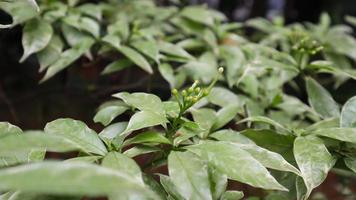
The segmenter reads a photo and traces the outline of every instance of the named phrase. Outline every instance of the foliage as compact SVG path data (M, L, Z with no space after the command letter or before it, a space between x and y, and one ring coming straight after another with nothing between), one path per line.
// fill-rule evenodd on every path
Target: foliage
M356 101L354 96L341 107L322 83L327 79L337 87L349 79L355 79L353 65L356 60L356 41L351 35L351 28L345 25L332 26L328 15L323 13L319 24L312 23L284 25L279 18L272 22L260 18L250 20L246 24L228 23L223 15L204 6L170 7L157 6L151 1L102 1L96 4L79 1L39 1L39 10L34 1L0 1L0 7L13 16L13 24L0 26L8 28L19 24L23 25L22 43L24 48L23 61L33 54L37 56L41 72L47 70L41 82L46 81L81 58L95 59L99 57L110 63L101 74L107 75L134 66L154 75L158 72L167 82L172 89L172 97L165 101L153 94L120 92L113 95L114 100L102 103L94 117L94 121L106 127L98 134L82 122L72 119L58 119L48 123L43 131L23 131L19 128L6 122L0 124L0 188L4 193L0 199L51 199L107 196L110 200L123 199L199 199L226 200L243 198L243 191L230 191L227 185L229 181L237 181L266 191L267 198L292 199L304 200L310 197L314 188L323 183L330 170L334 169L352 174L356 172L355 144L356 140ZM63 161L44 161L45 152L67 153L78 152L77 156ZM258 31L252 36L242 34L247 27L253 27ZM148 158L143 164L137 160L142 154ZM307 95L308 103L299 98L303 93ZM350 16L346 19L354 25L354 18ZM168 174L162 172L164 168L168 168ZM186 86L191 80L195 80L192 85Z

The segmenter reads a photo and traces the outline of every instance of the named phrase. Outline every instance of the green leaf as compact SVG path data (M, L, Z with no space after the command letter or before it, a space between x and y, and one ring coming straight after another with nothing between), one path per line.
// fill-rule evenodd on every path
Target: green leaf
M41 72L47 68L49 66L59 59L62 52L63 46L64 46L62 41L60 37L57 35L53 35L48 45L42 50L37 53L37 57L39 61L40 67L39 73L40 72Z
M356 26L356 17L352 16L349 16L349 15L345 17L345 20L349 23L354 26Z
M109 25L108 28L108 33L112 35L119 35L122 40L126 40L129 37L130 33L130 29L128 19L127 21L126 16L120 16L120 18L119 19L115 21L115 23Z
M137 50L143 54L150 58L157 63L159 63L159 49L157 45L157 43L152 40L138 40L140 41L136 41L130 44L131 45Z
M261 116L251 116L253 117L249 117L242 120L237 123L240 124L246 122L257 122L264 123L268 124L277 128L279 128L288 132L290 132L289 130L282 125L275 121L267 117Z
M201 109L195 109L191 111L194 120L200 127L201 128L206 131L210 131L210 130L216 121L217 120L217 116L215 111L211 109L207 108L203 108Z
M12 24L6 25L0 25L0 28L9 28L14 27L14 26L25 22L33 18L39 14L36 9L34 9L33 5L32 7L29 1L12 1L14 2L1 1L0 4L0 8L12 16Z
M59 59L51 65L49 66L47 71L45 75L42 79L41 82L47 81L49 79L59 72L67 67L89 50L94 43L94 40L90 39L83 39L80 43L76 45L72 48L65 51L61 54Z
M241 104L239 99L238 96L229 90L225 88L221 87L214 87L211 91L207 97L208 101L212 103L221 107L224 107L231 104Z
M331 128L340 127L340 122L339 124L340 119L338 118L328 118L330 119L325 119L317 122L309 126L305 129L306 131L307 132L311 132L320 129Z
M356 97L352 97L354 98L349 99L345 104L342 109L340 119L340 126L344 128L349 127L355 127L356 129Z
M185 17L193 21L204 24L209 26L213 26L214 24L214 19L212 14L206 7L198 6L187 6L182 10L180 14Z
M130 194L145 195L154 198L154 194L140 183L133 179L124 172L118 170L114 170L96 165L76 162L56 162L52 161L26 165L0 170L0 177L1 181L0 186L1 190L20 190L24 192L60 195L74 195L103 196L110 195L114 193L121 194Z
M128 124L128 122L120 122L112 124L104 129L99 133L99 137L108 144L112 143L114 139L118 138L121 133L125 130Z
M98 161L98 160L102 158L102 156L81 156L83 157L79 157L71 158L64 161L67 162L79 162L94 163Z
M127 59L119 59L121 60L114 61L105 67L105 68L102 72L102 73L100 74L105 75L120 71L121 70L129 67L134 64L129 60Z
M151 66L145 58L139 53L135 50L129 47L125 46L120 46L120 47L118 50L134 63L145 71L151 74L153 73L152 67Z
M155 152L159 151L161 150L157 147L153 146L142 145L138 145L136 146L131 148L124 152L124 154L128 156L129 157L135 157L139 155Z
M190 152L178 152L172 151L168 157L168 167L170 178L174 184L181 195L186 199L202 199L211 200L212 198L210 188L209 180L208 167L206 163L198 158L196 155Z
M155 112L162 115L165 115L165 112L163 104L161 100L158 96L152 94L142 93L133 93L131 94L126 92L123 92L115 94L112 96L121 99L127 104L142 111L148 111Z
M26 24L23 30L22 44L24 49L24 53L21 59L20 58L20 62L22 62L28 58L31 54L38 52L44 49L49 43L51 39L53 34L53 30L51 25L44 20L37 19L33 19L26 23Z
M243 198L244 197L244 193L239 191L226 191L221 198L221 200L238 200Z
M229 104L231 105L227 105L219 110L216 114L217 120L214 124L212 128L214 130L216 130L222 127L223 127L232 120L234 119L238 112L240 108L240 106L236 104Z
M99 122L106 126L112 122L115 118L123 113L127 110L128 110L128 107L124 106L109 106L104 108L103 108L98 111L94 118L94 122L98 123Z
M264 18L258 17L259 18L254 18L247 21L246 24L249 26L266 33L274 33L275 31L273 24L268 20Z
M318 129L311 132L311 134L316 135L327 137L347 142L356 143L356 128L320 128L322 129Z
M240 133L243 135L249 138L259 146L261 147L277 153L281 155L289 161L294 163L293 148L293 144L295 137L291 135L282 135L274 131L270 130L259 130L247 129Z
M314 110L318 113L319 113L321 117L326 118L339 117L340 115L339 107L332 97L329 92L313 79L311 78L307 78L306 80L306 84L308 96L309 103Z
M11 124L7 122L0 122L0 138L11 135L17 135L22 134L22 130L18 127Z
M305 200L309 197L306 196L308 192L302 177L296 177L296 181L295 181L296 186L297 200Z
M134 160L130 158L123 154L116 152L109 152L104 158L102 162L102 166L117 170L126 174L126 175L131 177L136 182L140 183L144 185L140 168Z
M231 130L223 130L216 132L209 136L215 138L221 141L227 141L235 143L238 147L248 152L249 153L265 167L282 171L287 171L292 172L298 175L300 175L300 174L299 170L294 167L294 166L290 164L279 154L268 150L258 146L251 140L246 137L238 132Z
M356 173L356 158L344 158L345 165L354 172Z
M221 141L226 141L241 144L255 144L254 142L247 137L236 131L229 129L222 129L224 130L220 130L209 135L211 137Z
M156 181L154 177L149 174L145 173L143 173L143 178L145 185L146 185L153 191L157 194L158 200L166 200L166 196L167 196L165 192L163 187Z
M322 140L314 136L308 136L306 137L299 137L295 140L294 145L294 152L295 158L300 170L305 184L307 188L307 192L304 199L307 199L311 193L311 191L322 183L325 179L329 171L334 165L336 160L329 152L325 146Z
M220 46L220 53L224 62L226 66L226 76L229 87L232 87L237 81L240 78L243 71L243 65L245 61L245 57L241 49L237 47L224 45L225 46Z
M274 190L278 190L287 191L287 189L280 185L268 171L265 167L246 151L242 149L237 145L229 142L224 142L220 141L218 142L205 142L200 144L187 147L188 150L193 152L197 154L201 157L206 160L218 170L227 175L230 179L242 182L250 185L255 187L259 187L265 189ZM254 166L254 170L251 170L251 166Z
M268 168L277 170L282 171L286 171L291 172L297 175L301 175L300 174L299 170L294 167L294 166L290 164L279 154L260 147L254 144L237 144L240 148L248 152L249 153L264 166Z
M45 149L48 151L57 152L68 152L78 150L81 148L71 141L56 135L48 135L38 131L28 132L24 134L15 135L15 134L5 137L1 138L0 143L0 156L7 157L11 156L15 156L22 153L32 151L41 151Z
M86 3L86 4L81 5L76 8L81 12L86 15L94 18L100 21L102 18L102 7L95 4L90 3Z
M72 142L81 148L84 152L88 153L92 153L100 155L105 155L107 152L106 148L102 141L99 138L96 132L87 127L83 122L71 119L58 119L51 122L46 125L44 130L47 134L51 134L59 136Z
M162 52L166 54L174 56L188 60L194 60L194 56L193 58L189 53L179 46L171 43L160 41L159 41L158 45L160 52Z
M161 133L153 131L146 131L148 132L141 133L125 141L125 146L131 144L141 144L145 143L158 144L171 144L171 142Z
M174 71L171 65L167 63L161 63L163 64L159 64L158 69L163 78L169 83L170 87L171 88L175 88L177 85L177 81L175 76Z
M163 187L168 194L170 196L167 196L172 198L170 199L179 200L185 200L185 198L181 196L182 195L178 192L176 187L172 181L171 178L165 175L161 174L159 174L160 180L160 182Z
M219 171L215 168L211 166L208 166L209 177L210 181L210 188L212 195L213 199L219 199L226 189L228 184L227 176Z
M81 17L79 20L79 26L77 27L80 31L81 30L85 31L89 33L95 38L99 38L100 36L100 24L98 22L91 18L87 17Z
M164 126L168 121L166 118L166 117L151 111L142 111L135 113L131 118L126 129L122 134L121 132L122 135L133 131L141 129L158 125L160 125Z
M121 40L119 36L115 35L111 35L109 34L102 38L102 42L103 41L109 44L113 47L117 49L119 49L121 46Z
M61 30L62 28L62 33L67 43L72 47L80 45L81 42L86 40L90 40L93 38L87 34L82 32L76 28L75 28L64 23L62 23Z

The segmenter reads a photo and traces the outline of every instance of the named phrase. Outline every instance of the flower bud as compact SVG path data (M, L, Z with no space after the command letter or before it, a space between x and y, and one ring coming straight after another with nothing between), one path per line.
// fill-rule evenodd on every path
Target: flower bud
M178 90L174 88L173 90L172 88L172 93L173 95L177 95L178 94Z
M188 92L189 94L193 92L194 90L193 86L192 88L191 86L188 90Z
M196 103L198 101L198 97L193 97L192 99L192 103Z
M202 88L198 87L196 88L195 89L195 93L197 94L202 90L200 89Z
M185 96L183 97L187 96L187 91L186 90L182 90L182 96Z
M208 96L209 94L209 90L205 89L203 91L203 96Z
M192 100L192 96L188 96L186 100L189 102L193 101Z
M224 71L224 68L222 67L221 66L218 70L218 71L221 75Z

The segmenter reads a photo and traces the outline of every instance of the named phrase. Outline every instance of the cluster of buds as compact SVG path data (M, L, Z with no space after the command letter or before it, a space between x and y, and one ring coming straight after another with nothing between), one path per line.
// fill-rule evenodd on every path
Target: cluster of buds
M291 35L291 40L292 44L294 44L292 48L295 51L302 53L306 53L312 55L314 55L323 50L325 48L317 41L312 39L308 36L304 34L301 34L295 33Z
M180 92L176 89L172 89L172 94L175 98L179 105L181 112L184 112L196 103L201 99L209 94L212 88L218 80L218 75L211 84L206 88L202 88L198 86L200 81L196 80L195 80L193 84L188 88L184 89ZM222 67L217 71L219 71L219 75L223 73L224 69Z

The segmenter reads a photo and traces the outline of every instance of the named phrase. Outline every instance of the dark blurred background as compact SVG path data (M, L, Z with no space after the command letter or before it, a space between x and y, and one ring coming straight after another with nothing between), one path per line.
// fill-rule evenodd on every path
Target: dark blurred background
M100 103L109 98L112 93L124 90L129 91L150 91L159 94L164 97L168 97L169 89L167 84L162 84L164 81L158 77L149 77L138 69L130 69L112 76L99 76L103 66L99 60L89 61L84 58L43 84L37 84L42 75L37 72L39 67L34 55L24 63L18 63L23 51L21 45L21 26L12 29L0 30L0 121L8 121L25 129L42 129L46 122L61 117L70 117L85 121L92 127L98 127L91 121L96 109ZM351 15L356 16L356 1L348 0L186 0L185 4L206 4L225 13L233 21L243 21L256 16L271 18L277 15L283 15L288 23L303 21L317 22L322 11L328 12L332 17L334 23L342 23L344 15ZM0 11L0 23L6 23L12 19L4 13ZM335 97L343 101L349 96L345 88L345 97ZM161 0L157 3L167 3Z

